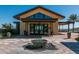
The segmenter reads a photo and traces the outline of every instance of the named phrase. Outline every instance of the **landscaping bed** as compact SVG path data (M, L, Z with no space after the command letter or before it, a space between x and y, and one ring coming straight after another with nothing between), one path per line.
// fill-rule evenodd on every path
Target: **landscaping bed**
M76 38L74 39L79 42L79 37L78 37Z
M29 49L36 49L45 48L47 43L47 40L41 39L39 40L34 40L30 41L33 42L28 44L29 45L24 45L25 50L26 48Z

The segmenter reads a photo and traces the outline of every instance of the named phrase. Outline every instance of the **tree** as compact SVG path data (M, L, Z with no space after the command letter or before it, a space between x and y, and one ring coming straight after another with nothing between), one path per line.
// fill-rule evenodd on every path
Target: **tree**
M68 20L72 22L73 22L73 33L74 31L74 27L75 23L78 19L78 18L77 14L72 14L70 15Z
M8 30L6 31L11 31L12 27L13 28L12 24L8 23L4 23L6 24L2 24L2 28Z

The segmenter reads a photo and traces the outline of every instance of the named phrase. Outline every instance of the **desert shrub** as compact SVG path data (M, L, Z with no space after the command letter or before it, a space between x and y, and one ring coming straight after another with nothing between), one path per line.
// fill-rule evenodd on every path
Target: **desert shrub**
M67 32L67 37L70 38L71 38L71 32Z
M76 39L79 43L79 37L75 38L75 41Z
M3 37L2 33L0 33L0 39L4 38Z
M11 34L14 35L18 35L19 34L18 30L14 29L12 29Z
M33 45L36 47L44 47L46 45L47 41L48 40L41 39L39 40L32 40Z

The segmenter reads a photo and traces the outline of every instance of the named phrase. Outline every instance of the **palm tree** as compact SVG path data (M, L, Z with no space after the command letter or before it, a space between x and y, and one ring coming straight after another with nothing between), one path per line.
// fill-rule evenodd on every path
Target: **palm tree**
M77 14L72 14L70 15L68 20L72 22L73 22L73 31L74 33L74 28L75 22L76 22L78 18Z

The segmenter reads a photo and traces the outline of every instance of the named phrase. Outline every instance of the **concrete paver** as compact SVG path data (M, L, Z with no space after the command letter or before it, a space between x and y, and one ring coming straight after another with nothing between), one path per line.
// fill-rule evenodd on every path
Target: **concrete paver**
M42 38L47 40L53 44L55 47L56 45L57 50L27 50L29 49L24 50L23 45L27 44L32 40L34 39L28 38L30 39L27 38L18 39L20 38L13 39L12 38L10 39L0 39L0 54L74 54L74 52L62 44L60 43L63 42L75 42L77 41L73 39L78 36L76 35L78 34L73 34L71 39L67 39L66 33L62 33L65 35L57 35L45 37L42 37ZM36 39L36 38L35 37L35 39Z

